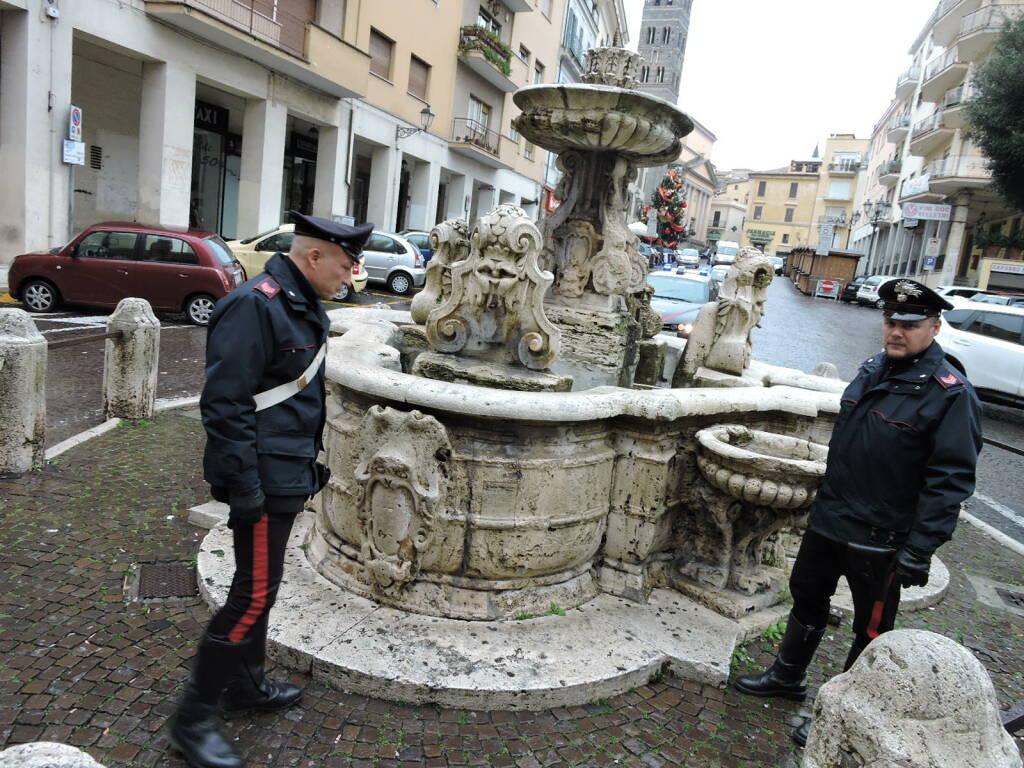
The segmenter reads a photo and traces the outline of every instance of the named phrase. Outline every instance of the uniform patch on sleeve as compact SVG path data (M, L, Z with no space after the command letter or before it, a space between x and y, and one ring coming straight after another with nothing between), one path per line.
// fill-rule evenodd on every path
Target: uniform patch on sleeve
M258 291L265 295L269 299L274 298L281 290L280 286L272 277L267 277L255 286L254 290Z
M934 377L944 389L950 389L957 386L961 386L965 383L963 378L959 374L953 370L944 366L940 366L935 372Z

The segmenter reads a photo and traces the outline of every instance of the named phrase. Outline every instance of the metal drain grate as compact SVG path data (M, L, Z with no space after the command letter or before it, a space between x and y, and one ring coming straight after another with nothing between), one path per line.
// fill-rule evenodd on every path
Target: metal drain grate
M997 587L995 591L1000 598L1009 606L1020 609L1024 609L1024 593L1017 592Z
M195 570L191 566L179 563L142 563L139 567L138 599L146 599L194 597L198 592L196 583Z

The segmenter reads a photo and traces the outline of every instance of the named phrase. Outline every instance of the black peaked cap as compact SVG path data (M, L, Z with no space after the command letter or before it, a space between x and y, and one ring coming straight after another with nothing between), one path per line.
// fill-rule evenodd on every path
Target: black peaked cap
M374 224L368 223L353 226L336 222L325 218L306 215L293 210L288 213L295 225L295 234L324 240L338 245L354 256L358 256L362 251L374 228Z
M888 281L878 288L878 297L884 301L883 313L887 318L900 321L917 321L938 316L942 311L954 308L952 304L929 287L917 281L905 278L901 278Z

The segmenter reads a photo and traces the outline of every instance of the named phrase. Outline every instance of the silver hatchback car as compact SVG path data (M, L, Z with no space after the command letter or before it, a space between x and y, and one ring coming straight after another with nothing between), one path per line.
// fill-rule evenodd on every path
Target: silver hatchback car
M424 259L418 248L403 236L375 230L369 238L363 251L364 265L369 281L386 284L393 293L400 295L411 294L415 288L422 287L425 281L426 272Z

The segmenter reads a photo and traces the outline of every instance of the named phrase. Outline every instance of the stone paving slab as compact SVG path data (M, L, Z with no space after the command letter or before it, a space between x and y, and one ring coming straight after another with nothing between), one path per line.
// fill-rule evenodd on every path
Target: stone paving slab
M169 411L148 425L120 427L72 449L41 470L0 482L0 748L37 740L56 741L80 747L109 768L135 766L186 767L180 756L169 752L162 730L210 612L200 597L162 602L125 603L124 580L134 562L195 562L204 531L187 523L188 508L209 500L201 476L202 431L199 422ZM462 766L581 766L776 768L795 764L787 731L809 703L765 702L713 686L683 682L671 673L619 696L539 712L465 709L391 702L344 692L301 673L276 672L307 689L302 705L284 714L229 721L224 728L252 766L395 768ZM970 647L992 676L1002 706L1024 699L1024 623L1013 613L977 601L968 574L1003 584L1024 585L1024 558L1005 549L970 526L962 525L941 552L950 572L949 592L938 605L900 618L898 626L931 629ZM813 687L838 672L851 638L848 626L830 630L810 672ZM775 641L758 637L734 654L733 676L770 661Z

